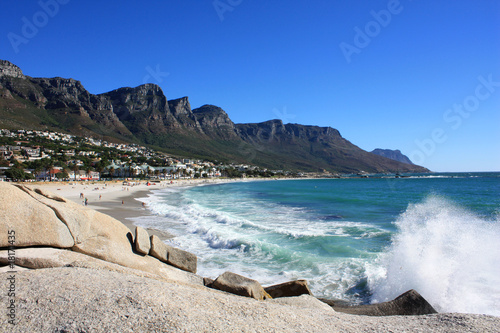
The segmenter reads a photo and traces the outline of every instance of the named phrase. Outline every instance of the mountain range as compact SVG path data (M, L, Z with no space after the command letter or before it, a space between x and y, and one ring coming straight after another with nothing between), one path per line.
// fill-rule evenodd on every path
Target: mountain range
M395 160L404 163L409 164L413 164L413 162L405 155L399 150L383 149L378 148L370 152L393 160Z
M245 163L273 169L313 172L329 171L335 173L430 172L426 168L398 161L363 150L342 137L338 130L333 128L284 123L280 120L271 120L260 123L235 124L224 110L214 105L206 105L192 109L187 96L169 101L160 87L154 84L145 84L133 88L127 87L96 95L89 93L79 81L69 78L35 78L24 75L21 69L8 61L0 60L0 127L10 129L54 130L79 135L96 137L111 141L131 142L149 145L178 156L202 158L224 162Z

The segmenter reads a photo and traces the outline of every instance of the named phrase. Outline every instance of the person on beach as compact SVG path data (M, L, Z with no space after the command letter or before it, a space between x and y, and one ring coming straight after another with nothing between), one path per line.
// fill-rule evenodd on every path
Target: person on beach
M87 199L86 197L84 202L86 207L88 204L88 198Z

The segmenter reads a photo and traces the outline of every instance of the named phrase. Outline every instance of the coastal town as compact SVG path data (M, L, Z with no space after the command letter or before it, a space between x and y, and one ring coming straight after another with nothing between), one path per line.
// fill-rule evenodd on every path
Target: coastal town
M90 137L80 137L69 134L50 131L24 130L12 131L0 128L0 181L93 181L105 179L135 179L164 180L225 177L232 178L285 176L299 176L294 174L280 170L269 170L245 164L226 163L188 158L180 158L137 144L116 143Z

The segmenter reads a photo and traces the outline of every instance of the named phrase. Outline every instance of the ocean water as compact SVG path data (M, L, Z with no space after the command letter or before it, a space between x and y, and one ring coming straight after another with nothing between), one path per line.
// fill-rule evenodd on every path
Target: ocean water
M136 224L168 231L176 235L170 242L197 255L199 259L198 274L214 278L227 270L258 280L265 286L294 279L307 279L315 296L344 300L358 304L364 304L389 300L410 289L418 290L439 312L460 312L490 314L500 316L500 173L461 173L449 174L415 175L401 178L282 180L243 182L185 188L164 188L141 200L146 202L153 216L134 219Z

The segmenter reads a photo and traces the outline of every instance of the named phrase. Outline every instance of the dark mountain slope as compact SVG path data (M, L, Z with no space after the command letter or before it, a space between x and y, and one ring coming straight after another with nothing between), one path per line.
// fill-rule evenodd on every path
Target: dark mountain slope
M399 161L399 162L414 165L411 161L406 155L402 154L400 150L380 149L378 148L374 150L371 153L388 158L392 160Z
M338 130L328 127L308 126L296 124L283 124L279 119L257 124L240 124L236 125L243 140L251 144L260 152L265 152L278 156L277 161L273 164L291 165L297 169L323 169L336 172L349 172L356 173L361 171L370 172L385 172L389 171L410 172L424 169L416 166L405 166L398 162L369 153L361 149L342 137Z
M132 88L122 88L98 95L90 94L78 80L59 78L33 78L24 75L18 67L7 61L0 61L0 127L12 129L50 129L80 135L95 136L109 140L115 139L157 146L172 154L230 162L253 164L274 169L305 171L327 171L348 173L369 172L427 172L425 168L399 162L364 151L343 138L337 130L329 127L308 126L296 124L283 124L279 119L256 124L234 124L225 111L215 105L204 105L192 111L188 97L168 101L159 85L147 84Z

